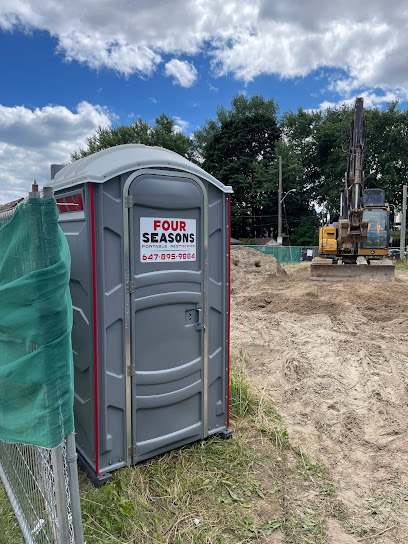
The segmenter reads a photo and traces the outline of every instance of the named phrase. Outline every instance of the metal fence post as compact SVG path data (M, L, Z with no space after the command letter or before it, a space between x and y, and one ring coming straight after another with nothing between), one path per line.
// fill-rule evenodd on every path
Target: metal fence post
M75 544L83 544L84 542L82 518L81 511L78 479L76 446L74 433L67 436L66 447L70 495L71 500L72 522L75 540Z
M69 530L67 497L66 494L64 472L63 458L62 445L61 445L51 450L51 456L54 475L54 481L56 501L57 515L59 534L59 544L69 544L70 541Z

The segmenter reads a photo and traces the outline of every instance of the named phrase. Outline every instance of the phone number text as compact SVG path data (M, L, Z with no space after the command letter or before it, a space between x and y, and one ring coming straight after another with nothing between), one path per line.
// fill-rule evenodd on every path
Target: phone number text
M141 261L168 261L195 260L195 253L183 253L166 253L156 254L158 253L150 254L141 254Z

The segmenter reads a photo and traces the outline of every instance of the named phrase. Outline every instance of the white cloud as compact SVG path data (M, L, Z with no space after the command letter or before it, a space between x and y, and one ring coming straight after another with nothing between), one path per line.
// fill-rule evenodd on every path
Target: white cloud
M347 78L339 77L331 77L329 82L328 89L333 92L339 94L343 96L350 96L354 92L361 86L356 78L346 77Z
M46 30L58 40L58 49L68 61L75 60L96 69L103 67L114 70L126 76L136 73L147 78L156 71L166 55L177 57L205 53L211 55L214 74L232 76L247 83L262 74L276 74L283 78L303 77L315 70L331 67L341 69L347 75L337 84L337 92L343 93L349 79L357 87L387 90L408 89L408 65L406 61L408 46L408 5L405 0L374 0L357 3L353 0L334 2L319 0L274 0L254 0L247 2L236 0L156 0L133 2L126 0L98 0L72 0L68 3L57 0L2 0L0 7L0 25L3 29ZM192 86L198 75L192 64L174 58L165 66L165 73L172 76L179 85Z
M191 87L196 81L198 76L197 71L193 64L186 61L181 61L177 59L173 59L166 63L164 72L166 76L173 77L173 84L177 84L183 87Z
M360 92L346 99L342 99L336 102L324 100L319 106L320 111L329 108L333 109L343 106L341 105L354 106L356 97L362 97L364 100L364 107L369 109L372 108L380 107L389 103L397 101L406 101L408 98L407 92L401 90L384 92L384 94L378 94L370 90L366 91Z
M109 126L114 117L107 109L100 106L82 102L76 108L74 112L62 106L48 106L32 110L24 106L8 107L0 105L0 204L25 195L29 188L31 182L35 178L41 186L49 182L49 168L51 163L67 163L70 159L70 154L85 145L85 139L93 133L98 126Z
M173 118L175 122L175 124L173 128L173 132L176 133L184 132L190 125L190 123L189 122L184 120L178 116L174 116Z

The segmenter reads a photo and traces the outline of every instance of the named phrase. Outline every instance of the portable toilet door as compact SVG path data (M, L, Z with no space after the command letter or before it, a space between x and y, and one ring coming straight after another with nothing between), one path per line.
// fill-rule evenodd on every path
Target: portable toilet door
M124 228L126 244L125 262L129 262L129 270L125 273L128 289L131 293L126 310L126 355L132 377L129 410L132 410L131 434L135 447L132 453L132 463L137 462L167 450L178 444L199 439L207 434L208 351L205 333L208 317L207 283L208 279L208 244L207 193L202 183L197 177L180 172L140 171L129 177L124 188L124 202L128 209L124 212Z

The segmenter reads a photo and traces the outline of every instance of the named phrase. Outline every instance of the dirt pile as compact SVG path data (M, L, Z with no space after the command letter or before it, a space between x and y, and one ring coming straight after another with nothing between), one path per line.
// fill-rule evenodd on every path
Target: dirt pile
M261 282L268 282L286 278L287 274L274 256L264 254L257 250L243 246L231 247L231 279L232 289L236 291Z

